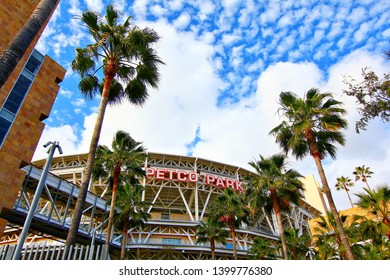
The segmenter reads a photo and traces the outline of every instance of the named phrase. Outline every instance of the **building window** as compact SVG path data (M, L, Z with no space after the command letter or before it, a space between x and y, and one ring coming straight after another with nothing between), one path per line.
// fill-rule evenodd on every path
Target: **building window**
M168 245L180 245L181 243L181 239L173 238L162 238L162 243Z
M15 83L12 89L0 110L0 146L2 145L7 134L17 114L36 75L42 63L44 56L34 49L21 73Z
M164 220L169 220L170 218L170 214L168 213L161 213L161 219Z

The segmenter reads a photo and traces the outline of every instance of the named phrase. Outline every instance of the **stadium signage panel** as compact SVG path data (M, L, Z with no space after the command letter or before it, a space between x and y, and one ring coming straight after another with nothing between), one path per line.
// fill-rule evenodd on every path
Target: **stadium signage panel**
M191 182L193 183L202 182L207 185L212 185L221 188L230 188L240 192L244 191L242 184L242 181L230 178L212 174L202 172L198 173L193 171L177 169L165 168L159 168L149 167L145 169L147 177L152 177L158 180L169 180L183 182Z

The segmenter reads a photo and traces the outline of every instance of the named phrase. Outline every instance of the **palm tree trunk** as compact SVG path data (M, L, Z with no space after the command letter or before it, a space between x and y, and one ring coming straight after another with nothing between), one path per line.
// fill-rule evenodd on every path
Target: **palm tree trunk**
M210 247L212 255L212 260L215 260L215 242L214 238L211 238L210 241Z
M41 0L27 21L14 38L2 52L0 56L0 88L2 87L15 68L18 63L25 53L34 39L37 35L41 29L49 19L51 15L54 11L59 1L60 0Z
M334 217L336 223L337 229L339 233L341 241L346 251L347 257L350 260L354 260L354 256L344 229L336 207L328 184L322 164L321 160L318 154L316 154L312 153L314 159L316 164L321 181L326 198L327 198L330 210Z
M127 241L128 223L128 217L127 217L124 222L124 224L122 234L121 252L120 256L120 260L124 260L125 258L125 252Z
M233 244L233 246L234 260L238 260L237 251L236 239L235 234L234 220L234 216L233 215L229 215L229 224L231 236Z
M99 108L98 114L93 133L91 140L86 166L82 183L80 187L79 193L77 199L74 212L69 230L66 241L66 245L73 245L75 244L79 226L81 219L85 201L92 172L92 168L94 163L97 147L104 118L105 111L108 103L108 97L113 77L106 76L101 100Z
M371 192L371 189L368 183L366 176L365 177L363 174L362 179L365 183L369 191L370 190Z
M108 223L107 228L107 234L105 242L106 250L106 251L108 255L109 246L111 235L111 231L113 223L114 215L115 211L115 207L117 191L118 183L120 172L120 165L116 165L114 169L114 176L112 194L110 208Z
M288 255L286 241L284 230L281 217L281 213L279 204L277 196L276 191L275 189L270 189L271 195L272 205L273 203L273 208L277 218L277 220L279 231L280 236L282 244L283 254L284 252L284 257L287 261L288 257Z
M345 188L345 190L347 194L349 200L352 208L354 207L353 204L353 203L349 194L349 192L347 188Z

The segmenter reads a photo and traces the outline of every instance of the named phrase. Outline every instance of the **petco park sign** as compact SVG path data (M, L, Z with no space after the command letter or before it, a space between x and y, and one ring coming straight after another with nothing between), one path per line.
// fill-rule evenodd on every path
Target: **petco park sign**
M199 182L203 183L207 185L212 185L221 188L230 188L240 192L244 191L242 185L242 181L237 180L230 178L201 172L199 173L192 171L177 169L148 167L145 171L146 171L146 176L154 178L158 180L169 180L183 182L191 182L195 183Z

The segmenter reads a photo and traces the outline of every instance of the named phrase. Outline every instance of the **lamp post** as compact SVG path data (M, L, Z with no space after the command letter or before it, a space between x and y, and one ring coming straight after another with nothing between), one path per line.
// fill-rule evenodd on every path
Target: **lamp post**
M47 159L42 173L37 187L30 207L19 238L16 249L13 256L13 260L19 260L22 249L29 230L30 226L38 204L43 188L46 182L46 180L51 164L52 159L56 148L58 148L60 154L62 154L62 150L60 146L58 140L53 142L48 142L42 146L46 147L50 146L48 150L49 155Z

